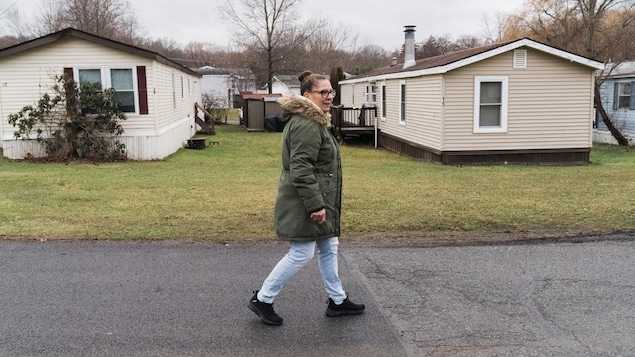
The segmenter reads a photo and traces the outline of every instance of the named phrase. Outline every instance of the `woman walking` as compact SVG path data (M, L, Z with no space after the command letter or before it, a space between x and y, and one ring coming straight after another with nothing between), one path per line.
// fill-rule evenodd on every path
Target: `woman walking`
M332 317L364 313L365 305L351 302L343 289L338 272L338 238L340 234L340 217L342 181L340 155L337 143L330 130L331 120L329 111L335 94L330 82L325 76L305 71L299 77L301 84L301 95L288 95L279 99L283 112L283 120L287 121L283 134L282 153L282 171L280 176L274 216L275 233L281 239L290 243L289 251L277 264L263 283L260 290L255 291L248 307L261 318L265 324L280 325L284 320L273 310L273 301L287 281L312 259L317 247L319 268L325 289L329 296L326 315Z

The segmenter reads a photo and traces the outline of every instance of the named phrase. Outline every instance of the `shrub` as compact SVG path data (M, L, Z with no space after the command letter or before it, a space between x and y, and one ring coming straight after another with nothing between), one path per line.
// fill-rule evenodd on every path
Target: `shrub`
M100 86L92 83L81 83L81 95L78 90L76 82L71 78L64 76L55 76L55 83L52 87L53 96L45 93L35 106L27 105L19 113L8 115L8 122L18 129L14 133L14 137L29 140L34 130L36 134L36 140L43 145L48 159L55 160L84 159L103 161L112 161L125 158L125 145L115 138L125 132L118 121L127 119L125 114L120 110L115 96L116 92L111 88L102 90Z

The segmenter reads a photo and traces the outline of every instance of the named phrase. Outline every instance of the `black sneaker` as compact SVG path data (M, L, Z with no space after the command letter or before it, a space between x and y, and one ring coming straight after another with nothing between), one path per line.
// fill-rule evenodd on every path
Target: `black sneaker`
M258 315L265 324L272 325L282 325L283 320L280 316L276 314L273 308L273 304L264 303L258 300L257 295L258 291L254 291L254 295L251 299L248 305L248 308Z
M333 300L330 297L327 302L328 302L328 306L326 310L326 315L330 317L334 317L346 315L355 315L363 313L365 309L365 304L356 304L352 302L347 298L343 301L343 303L339 305L335 304Z

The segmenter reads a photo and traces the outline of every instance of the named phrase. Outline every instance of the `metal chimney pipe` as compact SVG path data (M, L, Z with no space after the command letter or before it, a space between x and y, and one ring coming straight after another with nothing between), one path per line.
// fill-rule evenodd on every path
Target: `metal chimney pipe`
M404 33L405 31L405 43L404 47L405 55L405 61L403 67L405 69L412 66L416 64L415 59L415 34L414 36L416 26L410 25L404 26L405 28Z

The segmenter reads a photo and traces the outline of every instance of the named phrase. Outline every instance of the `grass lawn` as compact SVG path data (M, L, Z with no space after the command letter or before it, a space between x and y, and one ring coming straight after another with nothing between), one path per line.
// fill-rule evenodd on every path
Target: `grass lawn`
M109 163L96 165L85 163L32 163L0 159L0 239L19 240L86 239L176 239L180 240L247 241L275 239L272 228L273 207L280 168L280 133L248 133L238 126L218 125L214 136L207 139L219 143L204 150L183 149L163 161ZM597 144L592 151L590 164L581 166L514 165L448 166L421 162L383 150L364 146L342 145L344 179L342 237L360 240L397 240L405 237L423 240L471 240L496 238L515 239L614 232L635 230L635 149Z

